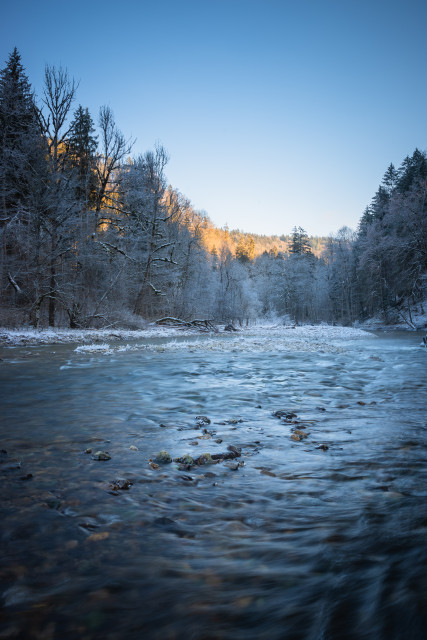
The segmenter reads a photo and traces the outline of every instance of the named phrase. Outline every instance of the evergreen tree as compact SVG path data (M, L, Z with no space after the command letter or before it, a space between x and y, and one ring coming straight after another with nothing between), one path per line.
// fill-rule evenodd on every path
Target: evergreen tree
M95 129L93 121L88 110L79 105L75 112L67 142L67 148L71 167L75 168L77 172L77 194L78 199L89 205L94 203L96 190L95 159L95 155L97 147L97 138L95 135Z
M397 187L400 192L404 193L408 191L414 183L427 178L427 155L418 149L416 149L411 157L407 156L404 160L398 171L398 178Z
M367 233L369 228L373 221L373 214L370 206L366 207L362 216L359 222L358 229L358 237L364 237Z
M23 66L21 63L21 57L16 47L9 57L7 65L0 73L0 143L2 147L6 145L11 146L20 140L23 134L27 134L34 127L35 117L34 96Z
M399 174L392 162L388 168L383 178L382 183L383 186L386 190L389 195L392 195L397 185Z
M31 157L40 145L40 131L38 127L33 93L24 69L21 63L21 56L15 48L9 57L7 65L0 73L0 194L4 223L16 213L17 208L22 207L25 196L28 192L28 182L31 163Z
M294 255L312 254L311 246L309 240L308 236L306 232L303 228L299 227L294 227L292 231L291 244L290 249L290 253Z
M370 210L372 214L373 220L382 220L387 212L389 208L390 197L390 193L384 186L380 185L372 201L371 205Z

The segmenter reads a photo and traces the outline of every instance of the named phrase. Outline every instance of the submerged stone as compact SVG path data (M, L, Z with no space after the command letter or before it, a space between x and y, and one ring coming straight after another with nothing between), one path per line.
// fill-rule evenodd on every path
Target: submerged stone
M288 410L276 410L278 411L274 411L272 415L275 417L280 418L285 418L289 420L290 419L297 417L297 414Z
M300 440L301 440L308 437L308 435L306 432L299 429L295 429L293 433L294 433L294 435L298 436Z
M92 454L92 459L95 460L102 461L106 461L111 459L111 457L108 452L102 451L98 451Z
M189 454L185 454L184 456L177 458L174 461L179 463L183 465L191 466L195 464L194 458Z
M129 490L129 489L133 484L133 482L129 480L125 479L118 479L110 483L110 488L114 491L125 490Z
M240 465L239 462L235 461L228 461L224 464L231 470L236 470L238 469Z
M196 416L196 420L198 425L200 425L211 424L211 420L206 416Z
M210 464L215 464L216 462L212 457L210 453L207 452L198 457L195 462L199 465Z

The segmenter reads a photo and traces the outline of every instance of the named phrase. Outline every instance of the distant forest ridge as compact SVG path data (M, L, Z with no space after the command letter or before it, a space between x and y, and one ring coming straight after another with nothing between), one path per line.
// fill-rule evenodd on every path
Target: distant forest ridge
M235 256L241 246L247 246L252 238L253 242L252 259L257 257L264 253L270 253L274 254L281 253L287 254L291 251L292 243L292 234L286 235L269 235L249 233L239 229L230 230L226 227L222 228L217 227L207 218L202 229L202 234L203 242L209 252L215 252L220 253L223 248L227 248ZM328 236L309 236L308 238L313 254L319 258L326 247Z

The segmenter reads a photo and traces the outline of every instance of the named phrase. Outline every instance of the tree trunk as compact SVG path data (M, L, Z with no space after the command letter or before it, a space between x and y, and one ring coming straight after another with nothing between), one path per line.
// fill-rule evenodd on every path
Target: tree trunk
M55 259L54 255L55 249L55 240L53 235L51 245L50 273L50 289L49 302L48 321L49 327L55 327L55 294L56 284Z

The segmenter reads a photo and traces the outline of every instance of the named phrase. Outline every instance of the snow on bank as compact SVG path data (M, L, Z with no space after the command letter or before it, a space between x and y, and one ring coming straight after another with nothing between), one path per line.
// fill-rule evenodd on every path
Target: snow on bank
M50 329L43 330L25 329L0 329L0 344L13 346L32 345L43 345L67 343L82 343L75 351L80 352L97 352L126 351L137 348L161 349L195 348L207 349L225 344L230 349L230 339L235 349L247 344L253 347L260 345L280 347L281 343L315 342L326 342L358 339L372 335L361 329L323 325L309 325L296 327L273 324L257 325L231 333L226 332L203 334L198 331L155 326L142 330L124 330L120 329L86 330ZM171 341L160 345L119 345L111 347L109 343L127 340L143 340L155 338L178 338L189 337L190 341L180 342ZM197 340L190 340L196 336Z
M394 311L394 322L386 324L380 317L373 317L359 324L360 328L373 331L387 331L402 330L406 331L411 330L427 330L427 298L416 305L411 307L411 314Z
M0 344L16 346L25 345L75 343L87 343L96 341L97 344L105 341L130 340L158 337L171 337L182 335L182 331L174 328L160 327L154 327L149 329L139 330L107 329L102 329L98 330L92 329L73 330L67 329L45 329L41 330L29 329L0 329ZM195 330L194 335L199 334Z
M77 347L74 352L81 353L100 353L109 354L126 351L135 351L144 350L161 353L174 351L197 352L289 352L293 351L326 352L342 352L345 348L345 343L352 340L369 338L373 335L359 329L327 326L328 325L295 327L274 326L270 325L253 327L234 333L209 334L201 339L199 333L197 339L177 340L172 340L154 344L150 343L119 346L95 343Z

